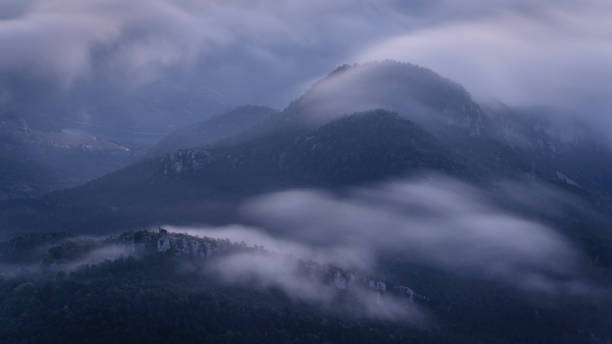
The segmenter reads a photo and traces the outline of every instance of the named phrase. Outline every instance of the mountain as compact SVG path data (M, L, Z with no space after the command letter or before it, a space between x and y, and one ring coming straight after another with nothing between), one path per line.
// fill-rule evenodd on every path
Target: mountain
M425 69L407 64L384 62L338 68L279 113L262 109L256 117L247 107L175 132L158 148L191 146L141 160L80 186L32 199L0 201L0 234L5 238L20 235L0 246L6 262L17 260L29 268L22 276L6 265L7 276L0 280L0 319L7 325L0 329L0 336L14 342L53 341L65 335L48 329L41 315L55 314L56 327L74 337L89 332L101 333L100 342L115 338L136 341L153 337L185 342L219 341L234 342L483 342L520 343L605 341L609 337L612 239L609 233L611 190L605 176L612 160L609 150L585 128L558 125L540 116L544 110L478 105L462 87ZM140 231L160 224L193 227L219 235L240 232L240 240L261 236L266 244L289 251L285 256L257 247L163 232ZM368 276L362 271L304 260L301 255L354 262L360 268L377 272L355 293L338 292L355 276ZM393 293L381 293L394 284L405 297L414 290L426 297L408 305L420 315L398 325ZM380 310L381 301L388 317L364 320L357 316L362 309ZM376 290L374 299L358 297L362 291ZM411 327L417 323L431 315L422 331ZM69 232L64 234L23 234L54 231ZM241 128L228 133L223 123ZM344 308L366 300L365 307ZM19 337L16 333L32 333L32 337Z
M490 180L508 179L512 180L537 179L582 197L599 209L605 208L606 196L612 195L612 189L600 191L595 184L581 183L596 171L586 171L585 177L578 178L575 173L586 156L578 150L569 149L562 156L538 143L545 138L551 148L560 139L543 131L533 132L534 119L519 117L512 108L505 112L477 105L462 87L420 67L396 62L381 62L362 65L341 67L320 81L281 112L255 107L244 107L176 132L157 146L160 152L174 147L193 146L139 162L74 189L49 195L39 202L28 201L0 204L0 217L4 219L4 230L31 230L44 223L48 229L103 232L117 225L121 228L158 223L226 223L234 220L236 206L247 197L287 188L314 187L336 190L426 171L433 171L480 183ZM394 108L403 111L371 110L356 114L344 112L383 104L383 108ZM583 150L598 143L581 145Z
M442 77L428 69L405 63L390 61L383 61L350 66L346 65L340 67L316 83L303 95L289 105L285 112L289 116L296 118L303 122L314 125L327 122L347 114L380 108L397 113L423 127L432 133L442 135L473 134L478 132L485 119L479 106L471 98L467 91L459 85Z
M208 145L240 134L260 123L278 111L271 108L260 106L240 106L226 113L214 116L207 120L186 126L175 131L166 136L155 146L150 150L149 155L154 156L173 152L179 149L192 148Z
M122 167L134 161L134 152L129 148L114 142L97 138L83 133L65 130L61 131L50 131L31 129L25 119L18 117L0 119L0 155L3 160L3 165L0 169L0 187L3 191L0 199L4 199L20 197L36 197L50 191L74 186Z
M151 146L168 133L185 125L199 121L216 113L228 110L229 106L225 104L226 100L199 78L177 72L171 73L165 78L137 85L108 79L100 75L88 80L79 81L70 87L61 87L38 80L25 80L12 78L8 76L0 76L0 88L10 90L0 108L0 120L9 117L19 116L33 129L56 132L67 130L83 132L101 139L117 142L130 146L136 145Z
M39 221L49 229L81 231L107 231L116 226L143 225L177 220L184 223L201 222L224 222L233 220L231 216L242 199L261 193L297 187L320 187L336 189L427 170L443 171L455 175L465 175L466 170L454 154L441 145L437 139L406 119L381 109L342 118L313 130L277 134L234 145L180 150L160 158L153 158L140 162L76 188L48 195L39 202L22 203L10 202L0 207L6 228L39 227ZM38 220L30 210L27 222L17 223L25 206L41 216Z
M410 309L418 300L408 287L396 288L379 279L312 262L296 261L290 269L275 274L293 281L291 286L277 283L272 278L270 287L260 286L257 280L228 281L225 273L232 268L226 263L245 256L255 259L283 259L286 263L292 259L265 252L261 249L219 239L201 238L161 230L130 232L105 238L78 237L60 233L22 236L0 244L0 264L4 275L0 277L0 319L4 320L0 332L0 340L11 343L71 341L86 334L92 343L105 343L111 340L122 342L139 342L143 340L194 343L205 341L239 342L290 341L307 342L325 340L364 342L403 342L414 336L430 336L405 325L401 312L390 319L386 309L391 303L398 309ZM304 295L309 289L325 298L321 300ZM52 320L42 320L42 314L54 314ZM270 278L264 274L257 278Z
M262 255L281 258L281 254L266 251L263 247L250 246L245 243L235 243L228 240L205 237L198 237L181 233L170 232L160 227L158 230L143 230L112 235L105 237L89 237L60 232L22 235L0 243L0 264L17 264L25 266L33 264L31 272L37 273L41 271L50 272L76 270L82 267L129 257L138 258L154 256L164 256L170 258L178 257L182 259L195 260L201 264L213 263L227 256L247 254ZM300 270L309 278L323 281L339 291L346 291L353 288L373 291L380 294L407 296L414 301L415 293L405 286L394 286L391 282L356 272L341 269L336 266L296 259L295 262ZM13 276L30 273L26 270L9 274ZM424 299L423 294L418 297Z
M70 343L75 337L90 338L92 343L158 341L197 343L208 341L233 343L296 342L404 343L409 342L444 343L473 343L475 338L484 342L509 343L542 343L552 339L560 343L575 343L591 337L595 342L610 335L609 325L601 319L609 319L608 304L577 304L561 302L552 307L543 307L478 280L465 280L438 273L426 272L409 266L421 288L417 294L409 287L336 267L270 253L261 248L224 240L173 233L161 230L128 232L100 238L57 233L20 236L0 244L0 320L0 340L11 343L55 343L58 339ZM417 313L423 307L435 313L435 318ZM233 273L237 261L246 265L243 270ZM268 264L274 262L271 267L261 266L261 257Z
M574 120L566 120L562 118L574 118L558 110L546 107L518 108L512 108L502 104L489 104L483 108L487 115L489 125L488 130L496 140L513 149L522 152L529 162L531 170L538 170L547 175L548 179L555 180L559 183L569 185L598 196L608 202L612 200L612 181L607 176L612 173L612 149L606 144L607 140L599 135L592 129Z
M482 173L516 178L516 172L520 171L566 187L575 187L610 201L612 197L612 185L606 176L612 173L612 150L603 138L578 123L564 123L560 120L550 120L564 116L557 110L539 107L530 109L511 108L502 104L492 106L478 104L463 87L425 68L410 64L391 61L384 61L353 65L343 65L317 82L283 111L267 131L260 129L263 133L283 130L287 127L314 127L351 113L379 108L394 112L420 126L461 156L468 166L478 166Z
M247 130L239 137L234 137L234 141L244 142L279 132L296 131L315 128L350 114L378 109L382 109L399 114L403 118L410 120L441 140L460 140L467 137L478 135L486 124L488 118L480 107L463 87L427 69L411 64L391 61L349 65L343 65L316 82L302 95L288 105L285 109Z
M189 77L190 82L178 76L140 85L136 87L102 77L79 81L69 87L62 87L39 80L16 78L9 74L0 76L0 156L5 164L0 169L0 199L37 197L50 191L72 187L101 176L134 162L167 134L180 127L207 118L211 115L228 109L221 96L194 78Z

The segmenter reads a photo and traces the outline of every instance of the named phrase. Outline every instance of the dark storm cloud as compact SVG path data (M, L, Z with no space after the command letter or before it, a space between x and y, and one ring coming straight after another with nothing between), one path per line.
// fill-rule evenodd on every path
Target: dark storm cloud
M609 21L612 5L604 0L571 1L475 0L400 1L396 0L282 1L262 0L252 1L136 0L130 1L108 0L5 0L0 6L0 73L20 74L58 81L67 87L76 81L101 75L141 83L165 77L169 71L192 70L198 79L209 80L211 88L238 102L264 102L283 105L314 79L341 63L375 59L393 58L427 66L461 83L478 96L498 99L513 104L549 103L587 106L592 113L608 110L610 91L605 85L612 79L610 62L612 53Z

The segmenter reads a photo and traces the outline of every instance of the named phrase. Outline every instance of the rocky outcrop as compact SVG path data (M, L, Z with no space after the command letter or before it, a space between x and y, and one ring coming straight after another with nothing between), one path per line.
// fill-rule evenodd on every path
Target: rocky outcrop
M80 237L63 233L33 234L19 237L0 244L0 262L40 262L44 267L61 269L67 266L74 268L85 265L114 260L123 257L132 256L141 257L149 255L166 255L187 258L206 263L209 259L234 253L255 252L271 254L260 247L252 247L242 243L235 243L228 240L199 237L178 233L172 233L161 228L153 231L145 230L124 233L106 238ZM398 285L360 273L343 269L332 265L302 260L291 257L279 256L279 259L291 259L297 264L300 275L333 288L339 292L361 290L373 292L380 296L387 294L401 295L413 302L416 296L426 299L415 293L411 288Z
M319 264L315 262L301 262L301 266L303 273L313 278L318 279L332 286L338 290L349 290L353 288L359 288L376 292L380 294L391 293L405 295L410 295L401 291L395 286L381 279L374 278L357 272L345 270L334 266Z
M120 244L129 247L131 252L148 254L155 253L162 253L171 254L179 256L198 257L210 257L219 252L226 252L233 249L246 248L246 245L234 244L227 240L223 240L207 238L202 238L176 233L171 233L163 229L156 231L147 231L127 232L115 237L109 239L110 242Z
M141 231L124 233L117 237L111 239L112 242L127 246L135 254L169 254L186 257L208 258L219 255L246 250L264 250L258 247L251 247L244 244L239 244L224 240L202 237L196 237L184 234L172 233L160 228L156 231ZM399 285L394 285L386 281L355 272L346 270L330 265L321 264L310 261L298 261L299 272L310 278L321 281L325 284L331 286L339 291L351 290L356 288L372 291L382 295L389 293L408 297L410 301L414 301L416 297L425 298L415 293L411 288Z

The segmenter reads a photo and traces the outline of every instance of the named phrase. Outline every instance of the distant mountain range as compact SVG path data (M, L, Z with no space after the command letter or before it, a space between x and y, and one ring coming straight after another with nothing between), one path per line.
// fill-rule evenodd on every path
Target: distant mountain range
M180 149L200 147L213 144L218 144L222 141L239 135L270 117L278 111L271 108L260 106L241 106L230 111L213 117L202 122L186 126L175 131L165 137L148 152L150 156L160 155L173 152Z
M4 163L0 170L0 199L37 197L50 191L73 187L118 169L134 162L168 133L187 124L201 120L229 109L220 95L205 87L197 80L188 81L177 76L171 80L153 82L131 87L98 77L95 82L81 81L71 87L61 87L37 80L25 80L2 74L0 78L0 88L4 90L0 98L0 157Z
M0 156L3 162L0 172L0 199L36 197L51 191L75 186L125 166L134 161L137 154L132 149L112 141L101 139L81 132L66 130L61 131L32 129L23 118L16 117L0 118Z

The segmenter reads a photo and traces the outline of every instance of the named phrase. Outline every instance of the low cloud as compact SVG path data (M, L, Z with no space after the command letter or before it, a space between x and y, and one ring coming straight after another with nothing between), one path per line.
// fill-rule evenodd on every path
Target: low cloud
M528 188L509 181L498 182L495 187L487 191L448 177L431 175L426 177L390 182L365 188L354 189L342 195L315 190L293 190L265 195L248 201L243 208L243 214L254 226L237 225L219 228L171 228L176 231L263 246L266 250L297 259L314 261L378 275L389 256L407 266L422 266L460 277L478 277L524 292L527 296L542 295L553 297L597 297L606 293L582 272L589 262L579 248L557 230L544 223L533 219L543 216L556 219L567 207L583 207L570 196L552 187L535 183ZM267 267L262 266L263 272L253 272L265 280L268 273ZM236 269L238 275L254 265L246 264L243 270ZM541 212L530 212L534 206L541 207ZM276 281L280 284L290 289L289 285Z
M264 228L287 240L293 240L316 250L332 249L351 253L365 263L374 263L384 254L400 257L405 262L445 270L452 274L479 276L526 291L558 296L585 294L589 289L589 283L579 271L584 261L583 255L568 239L546 225L502 209L490 195L464 183L443 177L437 178L401 181L370 188L355 190L346 196L338 196L319 191L297 190L267 195L252 201L245 206L245 212Z
M171 231L244 243L265 248L215 257L205 273L217 275L223 282L260 289L278 289L299 302L306 302L344 313L373 318L407 322L419 326L430 326L433 320L426 303L414 303L393 293L382 293L366 288L355 288L348 292L354 302L338 303L339 296L348 291L338 289L334 282L314 276L303 268L303 262L315 262L320 266L335 267L364 276L389 278L389 290L401 284L413 289L411 269L435 271L455 279L487 281L493 286L502 286L513 295L522 295L526 301L544 305L563 299L589 302L609 299L611 293L587 272L590 264L580 249L559 231L535 218L557 218L567 206L582 209L583 205L561 190L534 182L529 186L511 181L501 181L488 188L481 188L444 176L431 174L418 178L405 179L349 190L340 194L316 190L292 190L264 195L247 201L241 211L251 225L195 228L163 226ZM410 290L426 301L429 293L439 292L438 288L453 288L434 284L431 290ZM391 263L395 272L388 276L387 265ZM539 207L542 211L530 212L532 207Z
M64 264L60 263L52 267L55 269L65 271L75 271L82 267L93 265L109 261L114 261L123 258L140 256L143 253L134 251L132 248L117 244L107 244L94 249L83 257L74 261L69 262Z
M430 320L426 310L414 303L409 302L409 298L369 289L363 285L354 282L348 289L334 285L333 276L325 276L330 273L324 269L334 266L342 266L347 274L356 271L363 273L372 272L371 262L365 262L363 254L346 247L337 247L317 248L305 243L272 235L259 228L237 225L221 227L194 228L163 226L170 231L201 237L224 239L237 243L241 242L252 247L263 247L264 251L255 251L232 253L213 258L212 263L208 264L205 273L216 275L222 282L260 289L277 288L294 300L313 304L343 314L350 314L361 317L407 322L421 326L426 326ZM321 270L308 268L310 262L314 262ZM348 296L352 302L339 301Z
M241 242L251 246L263 247L268 252L291 257L295 259L310 261L314 261L322 264L339 265L345 267L371 271L374 264L371 256L362 254L364 252L357 252L354 248L335 245L324 247L316 247L307 242L301 242L290 236L276 235L269 231L256 227L241 225L231 225L220 227L202 227L194 228L167 226L163 227L173 232L184 233L195 236L222 239L226 239L237 243Z
M425 325L427 316L425 312L418 306L404 298L354 285L347 288L340 288L332 282L325 282L323 277L305 269L302 262L293 257L261 252L257 253L241 253L224 256L214 262L209 271L214 273L227 283L244 285L253 288L267 289L272 288L280 289L293 299L317 305L338 312L351 314L355 316L397 321L407 321L411 323ZM342 297L346 300L347 296L351 301L347 302L340 301Z

